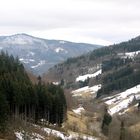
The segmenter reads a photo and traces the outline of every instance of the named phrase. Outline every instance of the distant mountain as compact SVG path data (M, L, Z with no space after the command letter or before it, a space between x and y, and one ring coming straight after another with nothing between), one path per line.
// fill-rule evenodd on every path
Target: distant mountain
M82 43L78 43L70 42L62 40L51 40L43 39L35 37L25 34L15 34L17 35L7 36L1 36L0 39L0 50L2 50L6 51L10 54L14 55L15 57L18 56L20 61L22 62L27 69L35 73L36 74L41 74L47 71L50 67L54 66L54 65L64 61L65 60L70 57L75 57L101 47L103 46L98 45L94 45Z

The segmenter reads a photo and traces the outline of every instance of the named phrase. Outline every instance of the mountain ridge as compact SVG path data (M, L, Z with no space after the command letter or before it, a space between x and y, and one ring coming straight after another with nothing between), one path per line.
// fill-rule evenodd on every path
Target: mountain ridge
M67 58L79 56L83 54L103 46L98 45L94 45L85 43L76 43L68 41L62 40L54 40L44 39L36 37L23 33L22 34L18 34L7 36L0 36L0 50L6 51L10 54L14 55L14 57L18 56L20 60L28 70L32 71L35 74L41 74L41 75L45 72L51 67L58 63L60 63L66 60Z

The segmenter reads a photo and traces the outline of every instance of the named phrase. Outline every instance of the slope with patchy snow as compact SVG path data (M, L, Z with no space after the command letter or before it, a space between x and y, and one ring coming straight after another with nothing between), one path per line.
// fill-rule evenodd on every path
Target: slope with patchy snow
M44 140L45 138L45 137L40 135L40 134L35 133L31 133L29 136L29 134L25 134L25 133L23 130L22 132L18 131L19 132L15 132L16 140L23 140L27 139L34 140ZM26 138L25 139L25 137L26 137Z
M87 93L89 93L94 99L96 96L97 91L101 88L101 84L98 85L96 85L91 87L87 86L82 88L77 89L77 90L72 91L72 96L75 97L81 96Z
M63 140L70 140L74 139L78 140L80 138L84 140L100 140L100 139L93 136L86 135L84 134L80 134L79 136L79 133L72 132L66 133L52 129L46 127L42 127L35 125L34 126L36 127L42 131L42 132L47 134L48 136L52 136L59 137ZM33 133L29 136L28 134L28 138L31 140L45 140L45 137L40 135L41 134ZM16 138L18 140L24 140L24 133L26 132L22 131L23 132L18 131L20 132L15 132Z
M108 106L109 108L109 113L112 115L120 112L121 111L125 109L127 109L127 107L131 104L134 99L139 100L140 98L140 84L138 85L126 90L126 91L120 93L113 96L108 97L103 99Z

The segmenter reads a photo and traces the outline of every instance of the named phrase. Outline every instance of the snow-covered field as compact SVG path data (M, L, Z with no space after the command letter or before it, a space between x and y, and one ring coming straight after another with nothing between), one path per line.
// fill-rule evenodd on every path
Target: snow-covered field
M35 125L34 126L38 128L43 132L47 134L49 136L54 136L59 137L63 140L70 140L74 139L78 140L80 138L84 140L98 140L100 139L95 137L82 134L79 135L79 133L71 132L68 133L62 132L52 129L46 127L42 127ZM34 133L33 132L29 138L29 134L28 137L29 139L32 140L45 140L45 137L40 135L41 134ZM15 132L16 138L18 140L25 140L24 136L24 132L22 132L18 131L20 132Z
M82 88L80 88L76 90L72 91L72 96L75 97L81 96L86 93L90 93L91 94L93 98L97 96L96 95L97 91L101 88L101 84L97 85L91 87L87 86Z
M88 74L80 76L79 75L76 79L76 82L80 81L84 81L88 79L88 78L92 78L97 76L102 73L102 70L101 69L96 72L92 74Z
M120 113L119 112L127 109L130 104L131 104L134 99L139 100L140 98L140 84L138 85L126 90L126 91L120 93L113 96L108 97L103 99L108 106L109 108L109 113L112 115L116 113Z

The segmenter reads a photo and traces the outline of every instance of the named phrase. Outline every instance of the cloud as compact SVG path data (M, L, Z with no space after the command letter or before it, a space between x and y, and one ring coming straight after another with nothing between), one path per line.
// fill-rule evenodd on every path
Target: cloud
M23 32L42 37L47 38L61 39L65 39L73 41L94 43L107 45L113 43L119 42L132 37L139 35L140 31L139 24L140 26L140 7L139 9L140 4L139 0L130 1L130 0L96 0L37 0L0 0L1 3L0 8L0 18L1 20L0 25L1 35L13 34Z

